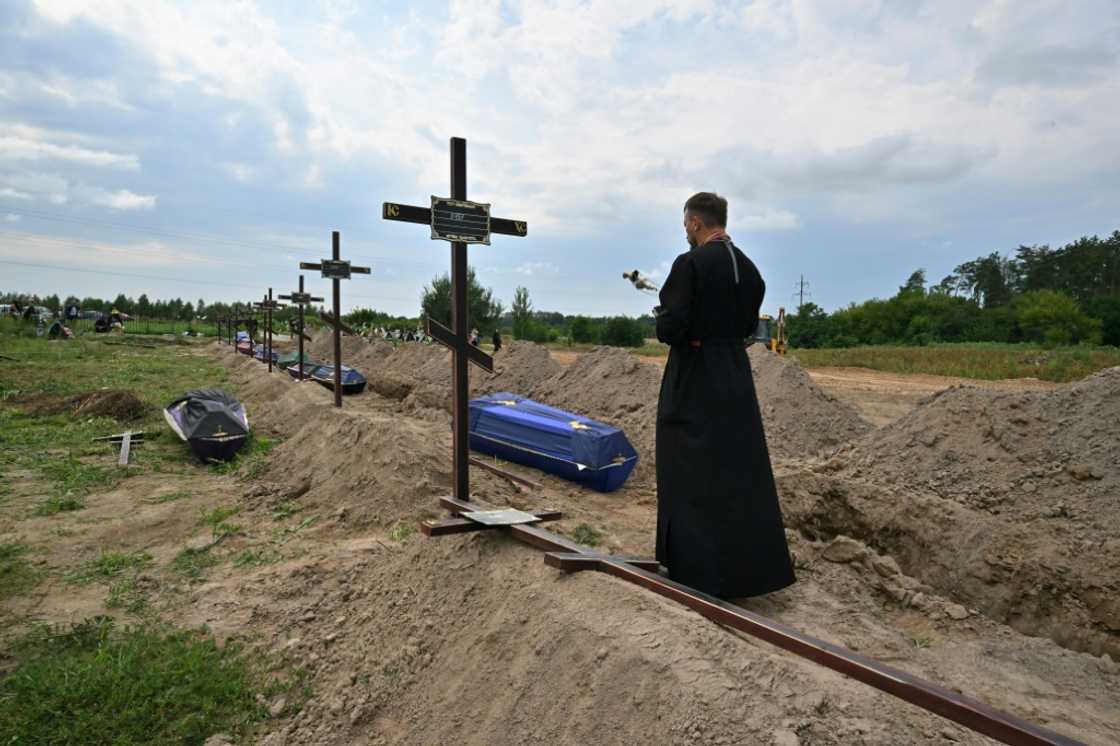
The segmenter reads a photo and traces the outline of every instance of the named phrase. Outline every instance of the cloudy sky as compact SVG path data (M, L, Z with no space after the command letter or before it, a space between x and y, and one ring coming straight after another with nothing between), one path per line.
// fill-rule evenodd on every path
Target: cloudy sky
M162 2L0 0L0 290L241 300L294 286L298 262L328 255L330 230L341 230L343 254L374 269L344 287L346 303L415 315L422 286L448 266L448 244L430 241L423 227L380 220L383 200L420 204L448 192L448 137L468 138L469 197L492 203L494 215L529 221L528 239L496 236L492 246L471 248L472 265L507 305L518 285L527 286L537 308L587 314L644 313L652 302L625 285L620 273L636 267L658 278L685 247L680 221L681 202L697 190L717 190L731 200L730 233L761 269L769 285L766 310L790 304L802 273L816 302L828 309L892 292L919 266L937 281L961 261L1023 243L1058 243L1120 228L1120 8L1116 0L882 0L719 0L376 2Z

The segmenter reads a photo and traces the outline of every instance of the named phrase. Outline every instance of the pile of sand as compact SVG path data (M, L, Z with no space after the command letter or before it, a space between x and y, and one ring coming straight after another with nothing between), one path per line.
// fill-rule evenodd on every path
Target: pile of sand
M753 375L771 454L785 458L812 456L836 448L869 432L873 428L856 411L815 384L801 366L788 358L781 357L755 345L750 348L749 353Z
M897 487L901 485L987 511L1033 518L1068 520L1084 523L1085 536L1116 536L1120 520L1120 367L1103 371L1081 381L1046 392L1001 393L974 387L953 387L926 399L912 413L862 439L842 452L835 467L846 474Z

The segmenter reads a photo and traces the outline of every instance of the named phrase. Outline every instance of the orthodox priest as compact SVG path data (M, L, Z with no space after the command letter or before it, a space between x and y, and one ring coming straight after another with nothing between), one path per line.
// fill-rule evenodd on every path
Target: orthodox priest
M689 198L684 207L684 229L691 250L677 257L661 290L656 315L657 337L671 347L660 390L656 437L658 508L656 556L672 579L718 597L733 598L758 595L781 589L795 582L746 344L757 326L766 287L756 266L735 246L727 232L727 200L713 193L701 192Z

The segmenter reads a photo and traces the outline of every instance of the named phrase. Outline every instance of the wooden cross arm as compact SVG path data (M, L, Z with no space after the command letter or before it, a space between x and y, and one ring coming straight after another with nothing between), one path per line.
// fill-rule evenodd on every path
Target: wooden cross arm
M547 565L569 572L600 569L603 562L618 562L634 566L652 573L659 573L661 569L660 563L654 559L626 556L570 553L562 552L546 552L543 559Z
M325 298L309 296L308 294L292 293L277 296L279 299L292 301L294 297L297 304L303 304L319 302L323 302Z
M424 207L385 202L383 206L383 219L402 222L431 225L431 207ZM490 217L490 233L523 237L527 235L527 222L507 219Z
M427 333L440 343L453 350L457 350L459 346L458 337L449 329L433 319L429 316L426 320L427 324ZM493 374L493 357L470 343L465 345L467 357L470 362L488 372Z
M323 267L321 263L301 262L299 264L300 269L321 271ZM348 268L351 273L364 274L371 274L371 268L352 265ZM317 299L320 301L323 299Z
M360 336L356 331L343 322L339 321L336 322L335 317L330 312L324 311L320 311L320 318L328 324L332 326L336 326L341 330L352 336Z

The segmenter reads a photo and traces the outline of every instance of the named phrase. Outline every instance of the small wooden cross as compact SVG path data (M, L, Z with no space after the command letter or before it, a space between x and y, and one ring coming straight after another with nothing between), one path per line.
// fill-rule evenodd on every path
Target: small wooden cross
M294 291L287 295L280 295L279 298L288 300L299 307L299 321L298 325L299 343L299 358L297 363L298 373L298 380L303 381L304 345L304 314L306 305L315 302L323 302L323 298L312 296L304 291L304 275L300 274L298 291Z
M265 352L267 359L269 373L272 372L272 315L273 311L285 307L273 299L273 289L270 287L262 302L258 302L254 304L266 313L266 325L265 336L267 341Z
M341 260L340 255L340 235L338 231L332 231L332 259L322 259L319 263L300 262L300 269L319 270L323 278L332 279L333 301L333 316L335 320L333 327L334 357L334 394L336 407L342 407L341 360L341 322L340 279L350 279L352 273L370 274L371 268L352 266L349 260Z
M383 219L429 225L432 239L451 241L452 329L447 328L432 318L427 319L428 333L440 343L451 349L453 361L453 406L454 498L470 501L469 478L469 390L468 361L489 372L493 372L492 357L469 343L467 252L467 243L489 244L492 233L522 237L527 235L527 222L490 217L490 203L467 202L466 139L450 138L450 198L432 196L429 208L388 202L383 204Z

